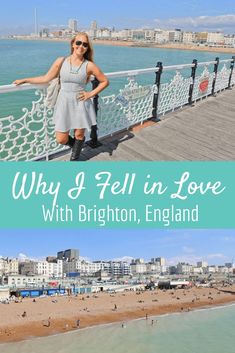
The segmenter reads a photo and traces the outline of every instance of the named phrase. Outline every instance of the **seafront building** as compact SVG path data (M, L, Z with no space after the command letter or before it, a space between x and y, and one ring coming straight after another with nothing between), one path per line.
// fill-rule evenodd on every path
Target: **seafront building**
M1 284L7 286L11 288L23 288L34 287L43 286L47 284L48 284L49 280L48 276L42 275L37 275L29 276L23 275L17 274L19 275L11 275L2 277L1 282Z
M35 275L33 274L40 275L44 275L50 278L54 277L57 278L62 278L63 276L63 261L58 259L57 258L56 262L41 261L37 261L23 262L20 265L20 273L23 275Z
M68 26L55 31L51 31L47 28L43 28L37 35L36 37L47 38L69 38L74 35L79 31L84 31L88 33L92 39L108 40L133 41L143 43L154 43L158 44L177 43L181 43L187 45L193 44L198 45L225 47L235 47L235 35L226 35L220 31L216 32L207 32L209 31L199 32L185 31L179 28L173 29L151 28L138 28L132 29L128 28L115 30L115 28L99 27L97 21L95 20L91 22L89 29L79 28L77 19L68 19ZM33 32L30 36L36 36ZM17 35L12 37L18 37Z
M68 29L72 31L73 32L77 32L78 28L78 24L77 20L73 19L69 19L68 24Z
M79 250L77 249L66 249L68 250L64 250L57 252L57 258L61 260L67 261L78 260L79 258Z
M5 274L10 275L18 274L19 272L19 264L18 260L14 259L8 259L10 258L3 259L5 258L0 258L0 277Z
M213 265L209 265L204 261L200 261L195 265L183 262L173 265L167 265L165 257L155 257L147 262L142 258L133 259L129 262L125 261L104 261L100 260L96 261L90 261L80 257L79 249L66 249L68 250L59 251L56 256L49 256L44 260L18 259L0 258L0 285L6 285L12 288L17 288L36 287L41 286L45 287L59 285L70 286L76 283L99 283L96 281L108 281L117 280L122 282L137 281L143 281L146 283L150 280L158 281L160 278L177 279L182 278L188 280L202 276L202 278L217 278L224 280L235 273L235 269L233 261L219 266Z

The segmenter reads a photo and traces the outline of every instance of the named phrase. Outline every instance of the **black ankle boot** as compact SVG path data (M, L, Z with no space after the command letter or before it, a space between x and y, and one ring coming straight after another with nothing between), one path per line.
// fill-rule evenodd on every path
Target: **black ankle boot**
M66 144L64 145L71 147L69 148L73 148L74 142L75 142L75 138L72 138L69 134L68 139L68 140Z
M83 144L85 140L85 138L82 140L75 139L74 144L72 148L72 152L71 156L70 161L78 161L79 159L80 154L83 146Z

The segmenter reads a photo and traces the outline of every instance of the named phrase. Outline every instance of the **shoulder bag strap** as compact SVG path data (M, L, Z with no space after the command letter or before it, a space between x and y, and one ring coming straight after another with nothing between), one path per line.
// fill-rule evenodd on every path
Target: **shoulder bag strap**
M63 64L66 58L67 57L64 57L61 63L59 73L58 80L59 78L59 84L60 82L60 72Z

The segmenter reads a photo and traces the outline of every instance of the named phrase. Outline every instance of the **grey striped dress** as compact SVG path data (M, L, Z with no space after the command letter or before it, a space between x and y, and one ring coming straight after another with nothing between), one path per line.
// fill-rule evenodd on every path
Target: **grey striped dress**
M92 98L85 101L79 101L77 97L79 92L85 90L87 82L87 65L89 61L85 60L80 67L76 66L71 66L70 62L66 59L63 64L60 71L60 77L61 87L54 110L53 121L55 125L55 130L59 132L67 132L71 129L79 129L84 128L90 130L91 125L96 125L96 116L94 108Z

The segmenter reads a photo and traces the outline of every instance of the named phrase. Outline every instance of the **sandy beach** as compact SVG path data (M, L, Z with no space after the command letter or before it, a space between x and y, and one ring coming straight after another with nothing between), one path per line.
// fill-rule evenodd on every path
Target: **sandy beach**
M94 40L93 43L94 44L112 45L119 46L140 47L150 48L171 49L180 50L201 51L207 52L228 53L235 55L235 48L227 48L203 46L198 46L193 44L173 43L160 44L150 43L137 42L127 41L120 41L100 40Z
M18 341L33 337L45 336L101 324L117 322L123 323L136 318L146 318L150 319L151 316L174 312L180 312L192 310L201 307L215 306L235 302L235 284L234 286L219 288L197 288L170 290L165 291L157 289L153 291L135 292L131 291L119 293L109 293L101 292L96 294L82 295L76 296L36 298L35 301L31 298L24 298L21 303L0 304L0 342L9 342ZM77 320L81 320L79 328L77 326Z
M156 44L158 43L146 42L136 41L114 40L96 39L91 41L94 44L103 45L118 46L135 47L154 48L167 49L182 50L199 51L208 52L225 53L235 55L235 48L214 47L206 46L199 46L194 44L176 43ZM27 36L23 37L19 37L11 39L26 40L46 41L65 42L69 42L71 39L59 38L34 38Z

